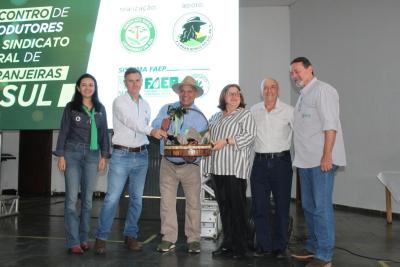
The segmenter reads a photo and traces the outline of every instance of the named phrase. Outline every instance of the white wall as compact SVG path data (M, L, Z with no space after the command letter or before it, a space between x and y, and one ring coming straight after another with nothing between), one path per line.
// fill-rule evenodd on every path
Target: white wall
M400 1L383 0L379 1L369 0L299 0L291 6L290 14L291 22L291 48L293 57L305 56L310 58L318 78L331 84L337 89L340 97L341 117L348 162L345 170L338 173L335 183L334 202L342 205L377 210L384 210L385 199L384 188L376 178L377 173L383 170L399 171L400 149L399 135L400 131L400 119L398 108L400 101L398 65L400 61L399 45L400 41ZM400 212L400 206L397 202L393 208L395 212ZM293 90L292 104L298 98Z
M280 83L280 97L282 101L290 103L290 93L291 87L289 75L290 51L290 38L289 7L262 7L241 7L240 10L239 45L240 43L239 67L240 71L239 76L239 82L243 90L245 101L249 107L260 101L261 101L261 96L260 86L262 78L273 77Z

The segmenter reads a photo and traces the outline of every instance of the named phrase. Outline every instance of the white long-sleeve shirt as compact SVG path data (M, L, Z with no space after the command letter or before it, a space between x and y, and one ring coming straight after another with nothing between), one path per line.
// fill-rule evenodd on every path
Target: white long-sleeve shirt
M113 103L113 122L114 134L112 140L113 144L129 147L138 147L149 143L148 139L146 135L150 135L151 130L153 129L149 124L151 115L150 106L145 100L140 97L138 103L134 102L128 93L126 93L116 98Z
M253 115L257 128L257 132L254 149L256 153L276 153L288 150L290 150L293 130L293 106L283 103L278 98L274 109L269 112L266 110L264 102L261 102L252 106L250 110Z

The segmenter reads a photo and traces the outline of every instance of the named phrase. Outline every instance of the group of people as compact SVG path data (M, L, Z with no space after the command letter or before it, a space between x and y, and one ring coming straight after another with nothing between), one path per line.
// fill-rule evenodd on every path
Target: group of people
M261 82L263 101L246 110L240 86L236 84L228 84L221 91L218 106L220 110L207 122L194 102L204 92L189 75L171 88L179 95L179 101L167 104L161 108L154 121L150 125L150 106L140 95L142 76L139 70L130 67L125 71L124 80L127 92L113 100L113 122L112 151L108 173L107 191L99 217L94 249L97 254L105 254L106 242L125 183L128 178L129 204L124 228L125 244L132 251L142 251L142 244L138 241L139 229L138 224L142 207L142 198L148 165L148 135L160 139L160 151L162 158L160 168L160 210L162 239L156 249L161 252L173 251L178 237L178 226L176 210L176 197L178 185L182 185L186 201L185 212L185 232L189 253L199 253L201 249L200 240L200 223L201 213L200 192L201 188L200 157L171 157L163 155L165 139L174 132L182 134L192 128L201 133L208 129L213 148L211 156L205 158L203 172L211 176L222 223L223 239L219 248L212 253L215 258L220 256L241 259L246 258L247 238L246 186L250 179L252 199L251 215L255 223L256 241L255 257L274 256L278 259L287 258L289 211L293 173L292 165L299 169L301 185L301 196L308 232L308 238L305 248L290 255L296 259L309 261L308 266L330 266L334 244L334 225L332 197L335 172L339 166L345 166L344 144L339 116L339 100L337 92L332 86L316 79L313 67L307 58L299 57L291 62L291 79L300 89L300 95L295 108L279 100L279 82L268 77ZM85 74L78 79L73 100L65 107L55 154L59 156L58 168L65 173L66 196L65 205L65 229L68 249L71 253L79 254L90 247L88 240L91 203L97 172L105 169L110 150L105 109L98 99L97 84L93 76ZM171 107L188 109L183 120L172 123L168 111ZM79 189L81 193L80 215L76 207ZM291 155L292 135L294 140L294 163ZM274 202L272 213L271 194ZM252 163L253 150L255 154Z

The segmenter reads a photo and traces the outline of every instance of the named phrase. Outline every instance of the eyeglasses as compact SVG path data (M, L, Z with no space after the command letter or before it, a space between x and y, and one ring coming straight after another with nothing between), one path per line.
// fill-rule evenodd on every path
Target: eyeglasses
M227 96L232 97L240 97L241 93L240 95L240 92L233 92L235 93L230 92L226 94Z
M266 86L262 89L267 90L274 90L278 89L278 86L274 85L270 86Z

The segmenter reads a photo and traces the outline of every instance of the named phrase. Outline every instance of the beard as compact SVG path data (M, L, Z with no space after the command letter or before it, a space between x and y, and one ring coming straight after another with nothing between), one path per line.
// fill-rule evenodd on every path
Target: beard
M305 84L303 80L302 80L297 79L293 80L296 86L296 87L300 88L304 88Z

